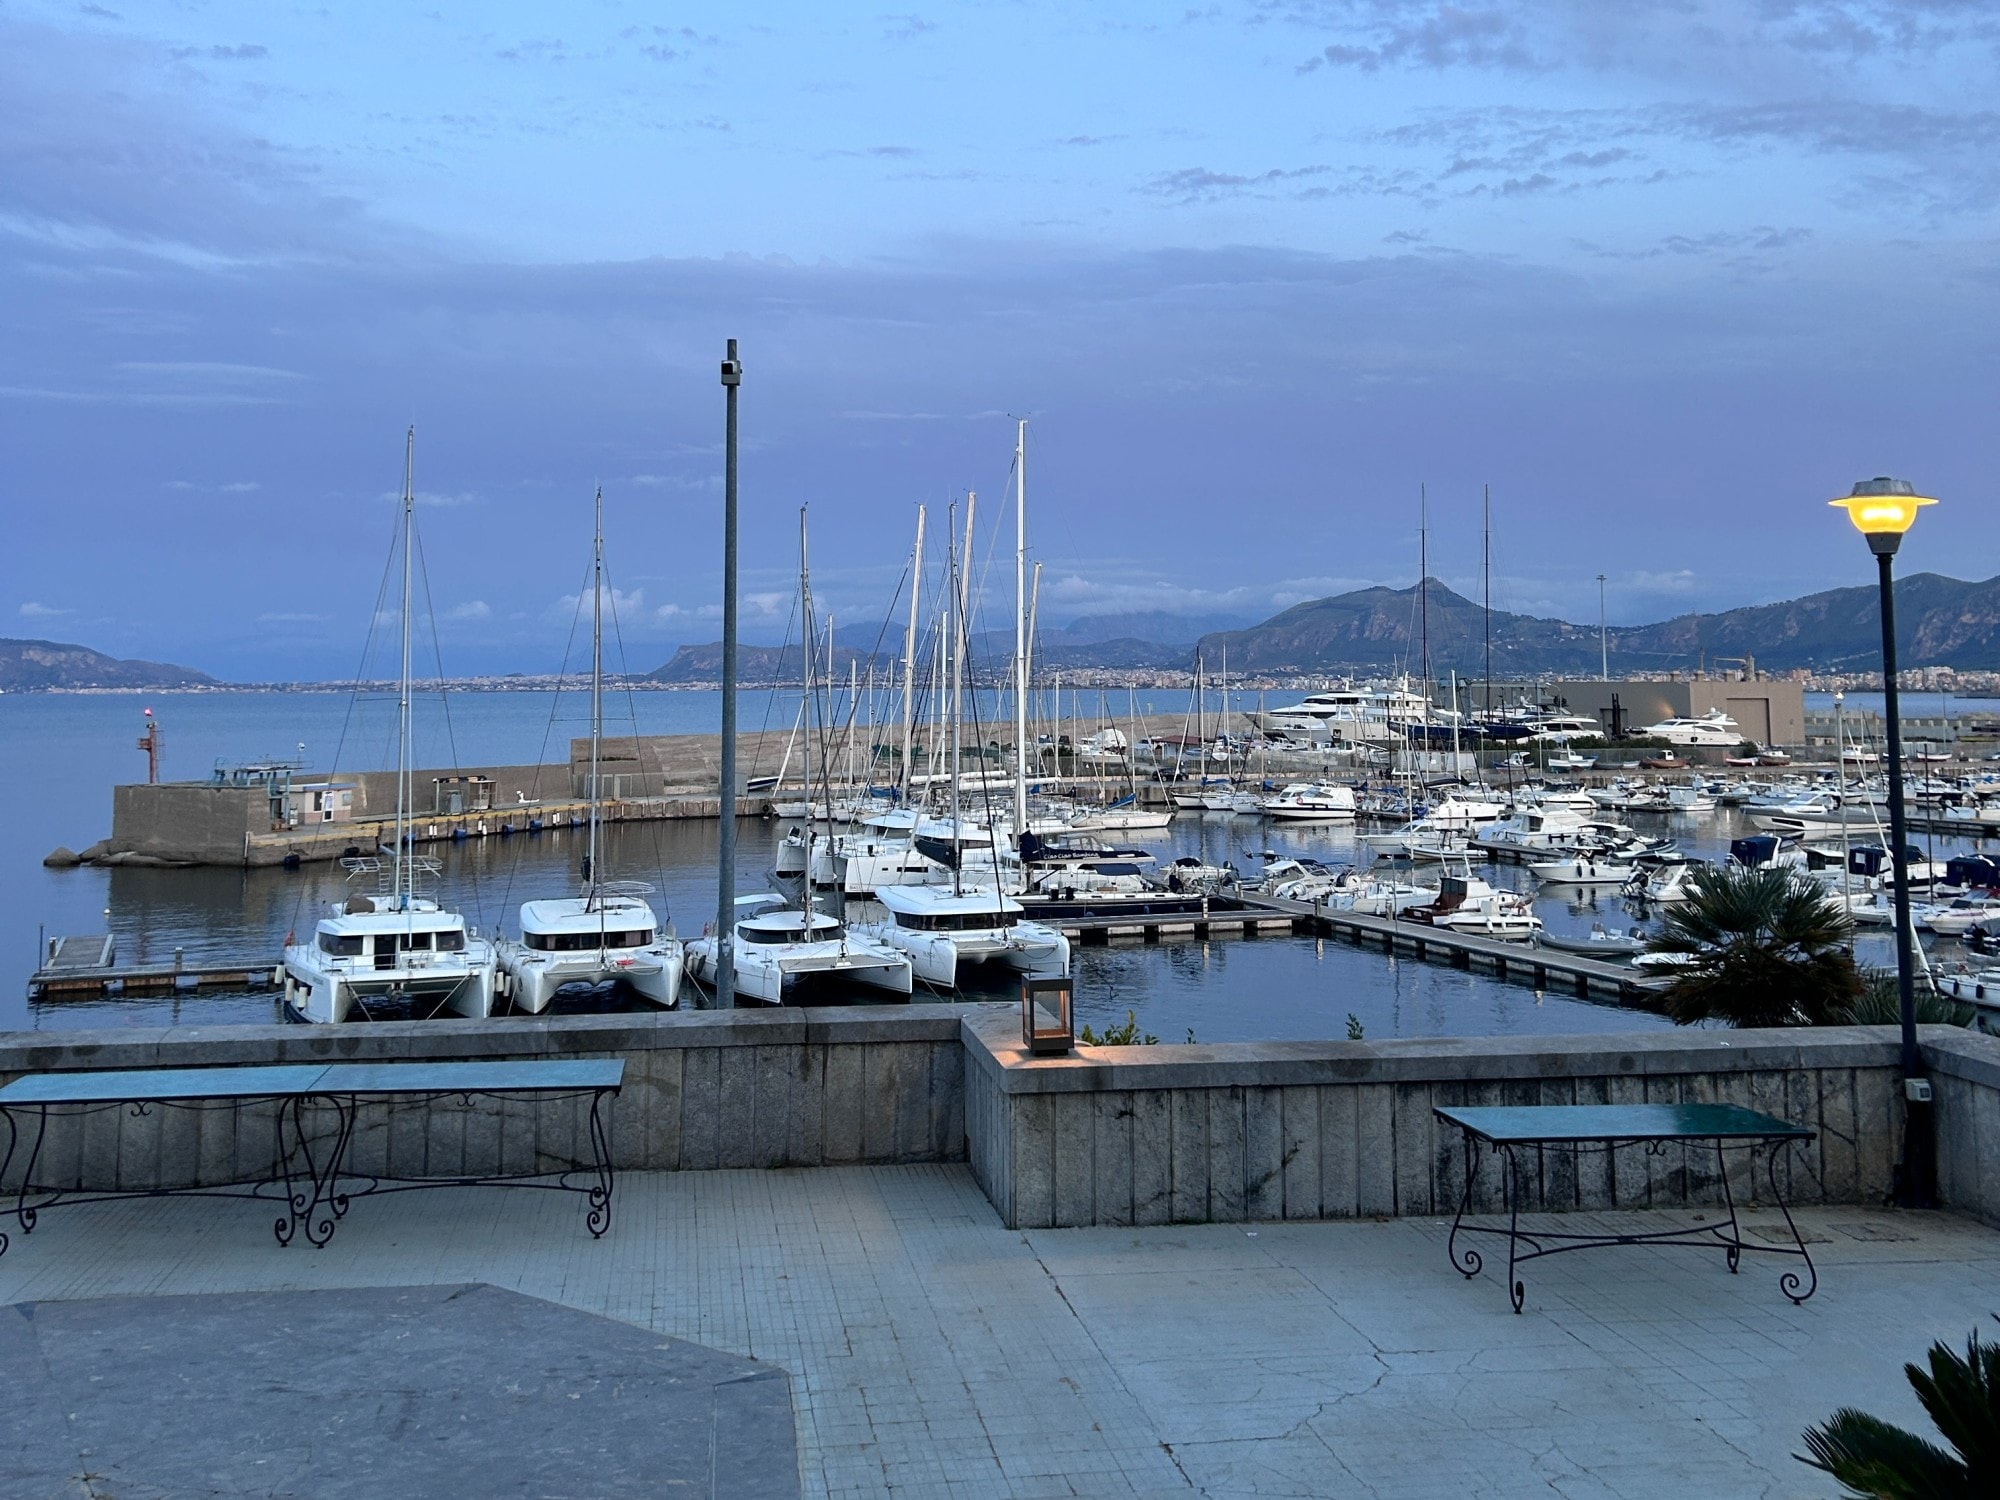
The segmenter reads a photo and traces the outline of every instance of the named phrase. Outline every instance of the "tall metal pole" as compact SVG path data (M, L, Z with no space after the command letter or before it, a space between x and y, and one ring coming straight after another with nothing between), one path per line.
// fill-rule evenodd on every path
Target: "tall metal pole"
M1027 422L1024 418L1017 423L1016 474L1016 524L1015 575L1016 588L1014 719L1015 759L1014 819L1016 839L1027 830L1027 796L1028 762L1026 741L1028 677L1026 616L1027 608L1025 553L1025 440Z
M411 761L411 664L412 548L414 524L413 455L414 425L406 431L406 473L403 500L402 585L400 615L401 635L397 817L394 864L395 892L400 910L410 913L415 889L415 864L407 858L410 835L409 821L413 776Z
M738 398L742 372L736 339L728 339L720 376L726 397L721 720L717 935L715 1003L718 1008L734 1008L733 952L736 839L737 686L738 462Z
M1897 1201L1902 1207L1935 1207L1934 1129L1928 1080L1922 1077L1915 1025L1914 970L1911 925L1893 594L1893 553L1901 535L1891 535L1886 540L1870 535L1878 560L1883 641L1884 685L1892 871L1895 879L1894 911L1901 1038L1901 1069L1905 1084L1905 1136L1903 1165L1897 1185Z
M1600 573L1597 577L1600 587L1600 637L1601 659L1601 680L1608 681L1608 639L1605 589L1608 575Z
M596 905L600 857L601 740L602 734L602 568L603 552L600 487L595 494L594 507L591 724L590 815L584 884L587 911Z
M926 511L920 504L918 511L911 577L911 595L904 647L903 700L900 792L902 802L908 803L912 784L912 771L916 637L922 582L923 550Z

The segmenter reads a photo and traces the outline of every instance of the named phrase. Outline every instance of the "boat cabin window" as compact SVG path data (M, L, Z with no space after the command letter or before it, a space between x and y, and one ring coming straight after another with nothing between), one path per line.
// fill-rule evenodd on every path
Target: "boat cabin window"
M360 936L348 936L321 932L318 936L318 944L322 951L337 956L361 956L364 952L365 939Z
M524 933L524 945L531 950L555 952L594 951L601 947L608 949L642 947L654 941L653 929L609 930L604 932Z
M425 930L378 935L376 950L378 956L395 952L427 951L456 952L464 951L466 934L460 929L447 929L435 931Z
M1008 914L991 911L944 913L896 913L896 925L905 929L940 932L963 931L982 931L1011 925L1014 919Z
M820 942L838 940L843 934L839 924L815 925L809 939L799 927L765 928L747 924L738 927L737 934L739 940L750 944L779 944L804 941Z

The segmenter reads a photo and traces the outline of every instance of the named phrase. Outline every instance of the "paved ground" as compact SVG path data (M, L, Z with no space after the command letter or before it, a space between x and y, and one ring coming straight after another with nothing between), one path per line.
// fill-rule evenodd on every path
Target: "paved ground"
M0 1492L14 1500L67 1500L80 1496L324 1497L328 1500L376 1500L380 1497L533 1495L538 1500L637 1500L666 1493L730 1500L793 1500L799 1493L789 1381L781 1369L491 1286L463 1285L106 1298L19 1304L0 1311L0 1367L8 1371L6 1436L0 1439Z
M1527 1315L1514 1316L1496 1276L1464 1282L1446 1264L1441 1221L1006 1232L962 1167L628 1175L610 1239L593 1244L568 1198L483 1188L359 1202L327 1250L275 1247L264 1207L223 1201L150 1201L55 1211L0 1259L0 1302L296 1288L492 1283L789 1369L805 1491L812 1495L1592 1497L1833 1497L1837 1489L1792 1459L1802 1427L1846 1403L1921 1424L1899 1369L1935 1336L1955 1341L2000 1307L2000 1234L1959 1219L1840 1209L1802 1215L1822 1270L1819 1295L1797 1308L1775 1286L1783 1262L1757 1257L1731 1278L1717 1253L1627 1249L1579 1254L1529 1266Z

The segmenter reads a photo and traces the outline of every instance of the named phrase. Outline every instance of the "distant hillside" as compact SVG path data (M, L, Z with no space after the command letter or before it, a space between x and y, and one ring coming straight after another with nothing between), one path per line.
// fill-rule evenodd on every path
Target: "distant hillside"
M183 666L139 660L120 660L81 645L35 640L0 639L0 690L11 692L73 688L163 688L214 685L215 678Z
M1866 667L1880 652L1880 622L1874 586L1826 591L1795 600L1609 630L1608 641L1612 673L1678 669L1749 656L1765 669ZM1205 660L1215 666L1226 648L1231 671L1377 671L1416 665L1422 648L1418 588L1372 588L1299 604L1250 629L1209 634L1198 643ZM1934 574L1914 574L1896 583L1901 665L1989 669L2000 665L2000 578L1970 584ZM1601 661L1598 628L1495 610L1490 623L1493 674L1502 677L1595 673ZM1482 608L1432 578L1428 590L1429 652L1435 673L1475 677L1483 674L1488 623Z

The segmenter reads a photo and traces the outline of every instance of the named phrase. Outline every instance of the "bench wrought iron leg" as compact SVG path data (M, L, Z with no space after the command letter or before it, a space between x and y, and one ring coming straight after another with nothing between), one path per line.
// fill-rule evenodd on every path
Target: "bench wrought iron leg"
M1483 1269L1483 1259L1469 1244L1461 1251L1458 1244L1462 1223L1470 1207L1475 1179L1480 1161L1480 1154L1477 1140L1469 1130L1463 1132L1465 1181L1461 1199L1448 1241L1448 1255L1455 1269L1468 1279L1476 1277Z
M7 1173L11 1166L18 1141L18 1128L11 1109L0 1108L0 1117L4 1117L8 1134L8 1143L4 1159L0 1157L0 1183L4 1183ZM4 1230L0 1230L0 1255L4 1255L10 1243L9 1237Z
M1816 1268L1793 1219L1778 1181L1776 1167L1780 1156L1798 1143L1796 1139L1786 1139L1769 1152L1767 1159L1767 1174L1774 1198L1794 1239L1798 1254L1805 1263L1808 1276L1801 1278L1795 1271L1786 1271L1780 1278L1780 1289L1796 1304L1800 1304L1815 1293L1817 1285Z
M589 1117L589 1131L594 1153L597 1182L588 1191L589 1208L585 1222L593 1237L601 1237L608 1229L611 1218L611 1202L614 1183L607 1128L602 1117L601 1107L605 1094L601 1091L593 1093Z
M1729 1239L1726 1257L1729 1270L1734 1274L1738 1273L1742 1246L1741 1231L1727 1177L1726 1158L1722 1141L1719 1137L1715 1143L1719 1179L1728 1213L1728 1225ZM1753 1166L1752 1186L1754 1191L1754 1170Z
M280 1100L276 1114L276 1143L286 1200L286 1211L274 1222L274 1234L280 1247L288 1247L295 1235L298 1222L310 1210L312 1197L296 1180L292 1167L292 1147L286 1138L286 1121L291 1121L301 1158L307 1169L307 1182L311 1182L310 1148L306 1140L302 1112L303 1099L295 1096L288 1100Z
M24 1167L17 1198L16 1216L23 1233L32 1233L37 1223L37 1209L28 1202L34 1175L45 1138L48 1115L48 1104L36 1104L37 1123L34 1140ZM14 1122L9 1114L10 1129ZM10 1157L13 1151L10 1140Z
M1517 1315L1523 1312L1525 1296L1524 1284L1516 1277L1516 1258L1519 1239L1518 1223L1520 1200L1519 1161L1517 1148L1510 1144L1504 1147L1507 1159L1507 1192L1509 1216L1508 1244L1509 1250L1508 1283L1511 1302Z
M308 1241L321 1249L329 1242L348 1205L347 1196L338 1192L338 1181L358 1110L355 1098L330 1095L324 1097L336 1113L337 1125L333 1142L324 1160L323 1170L314 1170L313 1194L306 1216L305 1229ZM323 1203L328 1211L324 1216L315 1217L314 1212Z

